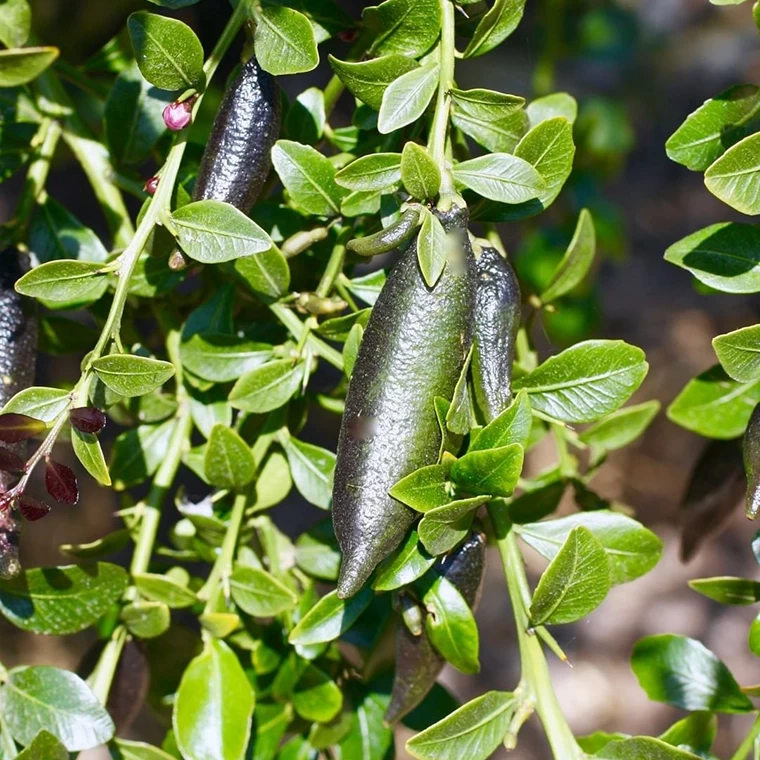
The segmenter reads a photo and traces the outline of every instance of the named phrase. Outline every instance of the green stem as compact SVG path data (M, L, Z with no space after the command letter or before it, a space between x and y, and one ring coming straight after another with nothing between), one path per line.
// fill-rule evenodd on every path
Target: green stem
M104 648L99 658L98 663L89 680L90 687L97 698L104 706L107 702L109 693L118 665L122 650L127 638L127 630L122 626L118 626Z
M11 760L17 756L18 754L15 743L1 712L0 713L0 747L2 747L2 755L5 760Z
M563 715L551 682L548 666L539 638L529 633L530 623L525 601L531 597L524 566L524 561L503 505L493 501L488 508L490 518L494 527L516 624L522 671L522 679L527 693L526 698L533 703L544 727L555 760L580 760L584 757Z
M301 320L286 305L276 303L269 306L272 312L288 330L298 342L302 339L303 333L307 328ZM342 372L344 367L342 355L318 337L309 332L306 342L316 354L317 354Z
M560 472L563 477L572 477L575 473L575 465L569 450L567 442L566 428L561 424L552 422L551 427L556 447Z
M754 747L756 739L760 736L760 715L758 715L749 732L736 752L732 755L731 760L745 760Z
M316 294L322 298L327 298L332 290L338 277L341 273L345 262L346 249L346 245L352 234L351 228L345 228L339 232L337 240L319 284L316 290Z

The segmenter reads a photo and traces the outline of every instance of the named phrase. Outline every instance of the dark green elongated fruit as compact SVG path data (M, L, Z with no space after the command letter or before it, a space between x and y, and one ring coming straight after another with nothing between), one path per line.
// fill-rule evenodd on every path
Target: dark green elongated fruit
M37 339L37 325L32 301L18 294L14 289L15 283L26 270L25 257L15 248L8 248L0 254L0 409L19 391L31 385L34 379ZM16 575L20 570L18 555L19 522L11 504L2 500L13 479L8 473L0 472L0 577L7 578ZM21 443L8 446L14 454L23 457L26 444Z
M408 241L415 235L420 224L421 212L420 207L411 207L402 213L400 217L395 223L380 231L371 235L351 240L347 245L347 249L361 256L372 256L387 252L401 246Z
M227 89L216 117L202 158L194 192L194 200L213 199L227 202L247 213L259 197L271 168L271 150L279 135L281 119L280 93L273 76L261 69L254 55L243 65L239 74Z
M744 463L747 480L746 505L746 514L749 519L755 519L760 513L760 405L757 405L753 412L744 435L743 448Z
M343 598L350 597L361 588L378 563L398 545L415 519L415 512L387 495L391 486L416 469L437 462L441 436L434 407L435 396L451 398L471 343L471 316L475 299L475 262L466 232L467 211L457 208L438 214L445 229L458 238L458 244L450 246L450 258L436 286L432 290L425 283L418 265L416 242L409 246L392 270L368 321L350 382L338 444L333 495L333 523L343 556L338 583L338 595Z
M419 705L433 686L445 664L445 660L432 645L424 629L421 635L416 636L404 625L400 625L397 634L396 665L391 699L385 718L390 723L401 719ZM485 571L486 540L484 534L476 532L446 558L437 569L438 573L454 584L470 607L475 611L481 594Z
M511 400L511 381L516 341L521 319L521 294L518 280L510 264L495 248L484 247L476 263L478 276L477 301L474 322L474 346L472 369L476 399L487 420L491 421L507 408Z

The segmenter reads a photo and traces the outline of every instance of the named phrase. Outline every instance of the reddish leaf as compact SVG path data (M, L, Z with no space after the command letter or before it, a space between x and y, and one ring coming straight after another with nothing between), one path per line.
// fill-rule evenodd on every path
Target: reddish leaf
M99 432L105 427L106 421L106 415L100 410L93 407L81 407L70 410L70 418L71 424L81 432L95 434Z
M0 415L0 441L7 443L16 443L29 439L42 432L46 429L46 424L42 421L22 414L12 413L8 413Z
M0 446L0 471L13 474L20 474L24 472L25 466L25 462L17 455L15 453L4 447Z
M72 505L77 504L79 497L79 491L76 477L73 471L68 467L52 460L48 459L46 465L45 481L48 492L56 501Z
M40 519L49 513L52 508L46 504L26 495L22 495L15 501L20 512L25 519L32 522Z

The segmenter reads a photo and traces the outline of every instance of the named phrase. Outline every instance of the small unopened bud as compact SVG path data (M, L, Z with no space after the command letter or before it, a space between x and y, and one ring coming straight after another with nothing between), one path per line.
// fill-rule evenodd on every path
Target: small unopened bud
M174 101L165 107L163 111L163 120L168 129L175 131L180 131L190 124L192 117L192 110L195 97L180 102Z
M357 38L358 34L357 29L347 29L338 33L338 38L342 41L347 43L351 43Z
M150 195L153 196L157 189L159 182L159 178L156 176L151 176L146 182L144 186L145 191Z
M183 271L187 266L187 262L184 256L180 250L176 249L171 254L168 261L169 268L174 271Z

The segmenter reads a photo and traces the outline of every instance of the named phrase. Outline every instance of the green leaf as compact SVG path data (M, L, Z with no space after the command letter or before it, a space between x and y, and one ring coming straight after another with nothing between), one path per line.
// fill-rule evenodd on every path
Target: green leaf
M531 129L544 121L558 117L564 117L571 124L575 123L578 113L578 104L574 97L565 92L557 92L531 101L526 109Z
M339 214L340 202L343 192L334 180L336 171L329 159L310 146L287 140L278 140L272 151L272 160L278 175L289 195L291 201L304 213L320 216L333 216Z
M49 424L54 422L58 416L68 408L71 402L70 393L62 389L43 387L32 387L20 391L10 399L0 411L1 414L15 413L23 414L43 421Z
M697 579L689 581L689 586L695 591L712 600L728 605L736 605L740 606L756 604L760 599L760 583L749 579L725 576L711 578Z
M25 164L29 161L33 149L32 145L37 129L34 123L20 122L5 122L0 129L0 181L4 181L11 177Z
M0 51L0 87L8 88L23 85L35 79L44 71L58 58L59 50L55 47L25 47Z
M705 174L705 184L708 190L725 203L744 214L755 215L760 214L760 146L760 134L755 134L745 138L733 146L710 166Z
M142 74L148 82L163 90L178 90L190 88L201 89L206 81L203 69L204 55L202 45L191 28L179 20L164 16L141 11L130 15L127 24L137 63Z
M324 643L332 641L350 628L360 615L369 605L373 598L373 592L366 587L349 599L339 599L335 590L321 598L317 604L308 611L289 635L289 643L296 645L308 645Z
M343 187L356 191L374 191L389 188L396 184L401 178L401 154L395 153L375 153L358 158L339 171L335 176L336 183Z
M586 444L604 449L608 451L622 448L628 445L640 437L656 416L660 408L660 402L653 400L641 404L620 409L586 429L579 435L579 439Z
M483 17L478 24L472 38L464 51L464 58L473 58L484 54L494 49L513 33L522 19L526 0L497 0Z
M446 265L447 251L446 241L447 236L442 224L433 213L425 212L417 241L417 256L420 270L428 287L433 288L443 272Z
M22 47L27 42L31 29L31 10L27 0L6 0L0 7L0 41L9 48Z
M538 171L528 162L514 155L506 153L493 153L456 164L452 170L452 174L458 183L473 190L480 195L495 201L511 204L518 204L538 197L545 188L545 182Z
M375 303L386 280L386 275L383 269L350 280L347 286L352 294L371 306Z
M430 519L426 516L419 522L418 527L419 538L424 548L430 555L437 556L448 552L464 540L470 532L475 512L464 510L466 514L453 522L446 522L434 519ZM464 503L477 502L478 499L453 502L455 510Z
M296 606L298 599L291 590L273 576L261 569L238 565L230 577L229 581L231 594L235 604L245 612L255 617L271 617L292 609Z
M371 309L363 309L356 312L352 312L346 315L325 320L316 328L316 332L321 336L327 339L342 342L346 341L352 328L356 323L365 328L371 313Z
M365 26L372 35L371 52L376 55L393 54L401 54L413 59L429 50L438 38L441 22L441 5L435 0L387 0L380 5L364 8L362 15Z
M11 734L21 745L29 745L42 730L51 731L69 751L74 752L93 748L110 740L114 736L115 727L109 715L84 681L75 674L58 668L45 666L15 668L9 672L8 678L0 695L0 710Z
M712 288L729 293L751 293L760 292L760 229L750 225L734 223L722 223L709 226L690 235L670 247L665 254L665 260L691 272L699 281Z
M343 705L343 695L336 683L325 673L315 666L310 664L306 669L294 688L292 699L293 706L298 715L307 720L327 723L338 715Z
M100 538L90 542L74 544L63 544L59 546L60 551L72 556L82 559L96 559L116 553L127 547L131 541L129 530L123 528L111 532Z
M509 729L516 705L514 695L508 692L489 691L464 705L442 720L408 740L406 744L407 751L417 760L461 760L464 756L469 760L487 760L502 742Z
M515 488L522 469L524 451L522 445L514 443L499 448L480 450L469 452L455 462L451 468L451 479L464 491L475 494L502 496L511 496Z
M749 649L755 656L760 657L760 614L751 623L748 636L748 645Z
M435 562L435 557L427 553L420 544L417 531L412 530L398 549L379 566L372 587L377 591L391 591L410 584L422 576Z
M184 252L193 259L206 264L215 264L255 255L271 249L272 242L266 232L244 214L229 203L216 200L201 200L179 207L172 215L172 221L177 231L177 238Z
M116 738L111 745L113 760L175 760L174 756L169 754L163 750L146 743ZM154 2L156 0L148 0Z
M273 760L274 756L281 757L277 753L288 726L293 719L292 708L289 704L267 704L258 702L254 711L254 727L255 733L252 742L252 755L251 760Z
M381 134L388 134L417 120L422 116L433 97L438 87L440 67L437 62L431 61L423 66L413 69L397 78L388 86L383 95L378 118L378 129Z
M480 668L478 655L479 647L478 628L471 610L457 588L444 577L438 576L421 599L429 613L425 619L426 630L431 643L446 660L463 673L470 674L479 672Z
M298 537L295 543L295 562L299 568L313 577L325 580L335 581L337 579L341 558L341 554L333 532L331 520L328 519L318 523Z
M122 354L113 354L96 359L92 364L93 369L100 380L110 389L121 396L134 397L145 395L159 388L174 375L175 369L172 363L142 356Z
M501 448L517 443L526 449L530 434L532 422L531 406L527 392L519 391L513 400L510 406L495 419L481 430L470 445L470 452Z
M443 421L443 425L440 425L442 434L441 451L446 450L447 445L451 444L453 453L458 453L458 446L454 443L469 432L472 426L471 404L468 389L468 380L473 353L473 349L471 345L461 370ZM437 416L444 408L434 401Z
M21 760L68 760L69 754L66 748L58 739L55 735L45 730L41 730L27 747L15 757Z
M424 513L431 509L444 505L451 501L451 492L448 480L448 467L440 464L436 464L417 469L393 485L388 493L395 499L417 511Z
M345 85L352 95L374 109L379 111L385 90L396 78L419 67L415 60L404 55L393 54L361 62L350 62L342 61L332 56L329 57L330 63L336 74Z
M134 584L141 595L148 600L162 603L173 609L181 609L189 607L196 603L198 599L193 591L170 576L150 573L143 573L133 575Z
M556 269L551 279L541 294L540 299L545 303L549 303L569 293L582 282L592 265L596 250L596 235L592 216L587 209L583 209L580 214L575 232L566 252Z
M255 496L254 508L257 512L267 509L280 503L286 498L292 487L292 481L288 463L284 455L278 451L270 451L264 463L254 484Z
M132 635L142 639L148 639L160 636L169 629L171 621L171 615L169 606L163 602L138 600L127 605L122 609L121 619Z
M187 760L243 760L250 736L255 699L253 689L235 653L223 642L216 638L207 642L203 652L191 661L182 677L176 697L173 714L173 728L179 750Z
M640 385L647 373L648 367L642 350L620 341L592 340L577 344L557 355L550 358L534 371L517 379L514 383L515 390L526 389L530 395L530 401L533 408L555 419L570 423L593 422L616 410L625 403Z
M470 515L478 508L490 500L491 495L482 495L452 501L439 507L434 508L425 513L425 518L423 522L427 523L431 522L438 522L448 524L453 524L462 522L464 518ZM420 530L422 530L422 522L420 524Z
M519 524L532 523L552 514L558 507L565 491L566 485L565 480L558 480L526 492L511 501L508 510L508 515L511 522Z
M107 286L107 279L102 272L102 264L97 263L72 260L57 260L40 265L23 276L16 283L15 288L20 294L56 303L86 303L96 301L105 293Z
M689 116L686 120L666 142L666 151L670 159L695 171L705 171L724 151L747 133L749 122L760 113L760 88L753 85L746 84L734 86L712 99L708 100Z
M293 437L288 437L284 445L294 483L299 492L307 501L316 506L326 510L330 509L332 501L333 476L336 459L335 454L328 450L315 445L303 442Z
M264 413L280 407L290 399L299 387L302 380L303 365L299 364L294 365L290 359L284 359L267 363L243 375L234 386L228 399L233 408L252 413Z
M410 141L406 143L403 149L400 166L401 170L401 178L405 188L414 198L423 201L435 198L440 190L441 180L441 174L439 168L426 148Z
M573 529L582 526L587 528L601 543L607 556L610 578L613 585L629 582L649 572L658 563L664 545L657 536L635 520L622 514L606 510L573 514L559 519L526 524L516 527L517 532L526 543L547 559L553 560Z
M346 378L350 379L356 361L363 336L364 329L361 324L355 324L351 329L344 345L343 351L344 371Z
M534 593L530 611L530 619L534 625L571 623L581 619L598 607L605 599L610 588L610 568L604 548L599 540L586 527L578 526L571 530L566 540L542 576Z
M731 332L727 334L718 336L713 339L713 348L723 368L732 379L742 382L754 382L760 380L760 325L755 325Z
M180 345L180 356L183 366L198 377L214 382L223 383L238 379L242 375L267 361L272 355L272 346L236 336L210 333L197 333Z
M524 108L525 102L523 98L484 89L462 90L452 89L452 123L489 151L512 153L529 128L528 116Z
M299 94L288 110L285 126L285 131L288 136L298 142L315 145L323 137L326 118L324 95L323 91L315 87L311 87Z
M91 476L102 485L111 486L111 479L99 441L95 435L88 433L84 433L72 426L71 435L73 450L78 460Z
M753 709L751 702L741 691L734 678L724 664L709 650L696 640L670 634L645 637L637 642L632 653L631 667L650 700L663 702L685 710L706 710L719 713L744 713Z
M291 8L277 5L265 5L256 16L257 23L254 38L257 58L264 70L276 76L301 73L313 70L319 64L319 55L314 30L310 21L305 15Z
M18 628L32 633L52 635L66 635L78 632L91 626L117 602L128 586L127 574L121 567L106 563L91 564L31 569L12 579L0 581L0 612Z
M277 247L273 246L267 250L254 256L249 256L236 259L233 266L238 275L242 278L254 293L267 303L277 299L287 292L290 284L290 271L287 261Z
M667 415L669 419L687 429L709 438L725 440L741 436L746 428L753 410L760 401L760 382L745 384L733 380L717 365L690 381L667 409Z
M717 716L709 712L699 711L693 713L675 723L664 733L660 735L659 739L681 750L703 754L708 754L717 735L718 723Z
M256 470L256 465L251 451L248 445L236 431L222 424L217 424L212 429L204 459L204 470L209 483L218 487L236 490L241 489L253 480Z
M613 741L607 744L600 752L595 755L603 760L698 760L697 756L689 752L673 747L658 739L647 737L636 737L628 739Z
M394 736L392 728L386 725L383 718L390 702L390 697L386 687L382 689L371 687L363 690L356 689L349 692L349 697L355 708L355 713L349 732L340 742L339 746L342 758L355 760L389 760L394 751ZM289 760L281 756L280 760Z
M117 438L111 452L111 463L109 468L115 490L121 490L141 482L156 472L167 453L176 422L172 419L160 425L146 425L127 431Z

